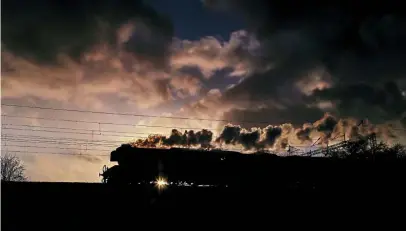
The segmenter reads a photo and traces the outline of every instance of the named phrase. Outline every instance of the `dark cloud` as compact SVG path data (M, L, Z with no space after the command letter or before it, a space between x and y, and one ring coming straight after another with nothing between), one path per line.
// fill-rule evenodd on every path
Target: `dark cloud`
M79 59L84 52L89 50L93 45L103 42L113 45L121 42L129 52L135 52L144 58L149 58L158 63L162 63L162 58L172 37L172 26L169 20L139 0L130 1L120 0L102 0L93 2L76 0L68 1L41 0L37 1L21 0L4 0L2 4L2 46L16 55L49 64L55 62L58 55L65 54L75 59ZM135 22L127 32L133 32L121 38L116 32L122 25Z
M294 105L284 108L278 108L274 107L270 108L250 109L233 109L225 113L224 116L225 119L231 121L240 121L241 125L246 127L255 126L263 126L264 124L268 124L277 125L287 123L292 123L293 125L300 126L305 123L311 121L315 120L315 118L320 118L323 116L324 112L318 108L313 108L302 105Z
M196 77L196 78L201 80L205 79L204 75L200 69L199 70L198 66L184 66L176 70L178 72L183 75L188 75Z
M327 114L319 121L317 121L316 129L320 132L331 133L338 122L336 118L328 114Z
M382 122L388 120L399 119L406 110L406 101L403 97L399 88L394 82L387 82L384 86L376 87L366 84L358 84L337 86L331 89L315 90L314 94L310 97L313 100L324 100L335 101L337 106L339 116L346 117L367 118L375 122ZM369 106L369 108L363 107L362 110L358 106L361 104ZM358 111L353 109L358 107Z
M30 1L3 1L3 26L2 75L3 97L8 98L21 98L26 97L73 103L86 108L97 106L98 109L106 108L108 103L125 104L133 108L144 108L157 107L177 99L187 100L210 92L207 82L211 81L218 88L217 79L211 79L216 72L227 69L229 73L224 75L233 76L237 79L249 72L251 68L251 50L255 50L256 41L244 30L233 32L228 41L209 36L192 41L173 38L171 20L156 12L141 1L114 1L104 0L93 3L75 1L69 2L40 0L34 4ZM106 98L110 101L102 100Z
M388 111L380 114L400 115L404 109L404 105L398 96L392 96L391 106L387 106L376 109L376 103L372 100L382 100L376 95L370 99L364 92L390 80L392 92L398 92L395 86L400 84L406 73L406 66L402 64L406 58L405 52L406 48L406 12L399 1L377 1L365 3L358 1L299 1L235 0L212 0L204 2L211 8L234 12L246 18L248 30L254 33L260 44L262 64L267 62L271 68L264 68L253 73L238 85L224 93L224 101L245 102L244 107L248 115L253 111L259 111L254 108L260 103L269 108L267 116L273 117L272 113L276 111L272 105L276 102L285 107L289 108L292 103L301 104L310 103L303 101L304 96L309 90L330 88L335 94L335 99L344 98L353 103L340 103L337 108L332 106L329 110L337 114L359 116L348 111L357 111L358 105L352 104L357 101L344 94L355 95L357 99L364 98L364 107L369 107L368 114L375 110L381 110ZM365 86L343 92L341 85L363 85ZM300 113L296 113L293 121L304 117ZM315 81L308 83L302 81L310 76ZM323 69L325 73L313 73L318 69ZM285 109L286 114L295 114ZM320 117L312 117L311 120Z
M177 90L178 94L189 96L194 96L198 95L201 91L203 83L202 82L199 78L193 75L182 72L184 73L179 73L171 78L171 84L173 88L173 89Z
M243 30L231 32L229 41L223 39L211 36L203 37L201 39L192 41L175 39L172 45L174 51L171 61L172 68L187 67L197 67L206 79L210 79L216 72L224 69L232 72L227 76L241 77L246 75L253 69L261 63L261 60L256 58L258 51L258 41L250 34Z
M392 0L385 1L381 0L367 3L359 1L341 1L337 0L329 1L325 1L307 0L298 2L293 0L283 1L251 0L211 0L205 2L209 7L224 10L230 10L241 14L246 18L251 31L255 32L260 38L268 38L272 36L280 30L296 30L302 28L309 32L312 32L314 39L319 38L332 45L337 49L355 49L360 51L371 47L380 45L387 46L395 45L396 42L402 42L399 36L405 32L400 30L404 22L396 17L403 17L404 10L401 6L400 2Z
M400 120L402 121L400 121L404 128L406 128L406 116L405 116Z

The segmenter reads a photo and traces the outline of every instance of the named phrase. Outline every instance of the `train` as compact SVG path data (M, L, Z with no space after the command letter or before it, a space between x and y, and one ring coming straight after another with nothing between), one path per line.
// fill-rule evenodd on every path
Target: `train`
M238 161L243 161L241 157L251 157L235 151L198 149L176 148L140 148L125 144L110 153L110 162L116 162L117 164L110 168L104 167L102 175L103 177L103 182L114 184L134 184L147 183L162 178L167 181L176 182L190 182L190 184L203 185L224 185L230 181L231 174L239 170L231 168L240 165Z
M405 176L406 170L405 159L383 159L379 160L369 159L347 159L305 156L280 156L273 153L259 152L248 154L233 151L179 148L148 148L136 147L124 143L110 154L110 161L118 163L110 168L104 167L101 175L104 183L117 185L148 184L152 182L161 182L160 179L165 179L165 183L175 184L186 183L190 186L207 185L220 187L239 186L246 186L253 187L267 185L272 185L276 187L283 187L301 182L311 186L322 183L337 184L347 182L370 182L387 177L393 179L399 176Z

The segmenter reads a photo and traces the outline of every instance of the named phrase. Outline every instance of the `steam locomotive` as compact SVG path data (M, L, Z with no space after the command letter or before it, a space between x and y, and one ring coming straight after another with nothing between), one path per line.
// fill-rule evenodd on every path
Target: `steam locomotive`
M246 186L253 187L267 185L272 185L276 188L301 182L311 186L322 183L332 184L336 187L342 183L354 182L354 185L359 185L359 182L375 182L379 179L393 179L406 175L405 160L390 159L377 161L361 159L341 159L317 157L308 157L298 156L282 157L274 154L259 152L252 154L245 154L237 152L220 150L205 150L176 148L164 149L135 147L125 144L110 153L110 161L119 163L111 168L104 167L102 175L104 183L120 185L139 184L149 184L160 178L166 179L167 182L188 182L192 185L208 185L225 187L232 186Z
M257 166L253 169L261 170L260 163L266 163L258 157L260 155L268 159L277 157L272 154L258 153L254 155L248 155L232 151L214 150L176 148L164 149L152 148L140 148L125 144L110 153L110 162L117 162L118 164L109 168L104 166L102 175L104 183L113 184L147 184L148 182L155 181L158 177L162 177L172 182L191 182L196 185L227 185L239 180L240 175L247 175L247 171L240 168L243 166L248 169L251 163Z

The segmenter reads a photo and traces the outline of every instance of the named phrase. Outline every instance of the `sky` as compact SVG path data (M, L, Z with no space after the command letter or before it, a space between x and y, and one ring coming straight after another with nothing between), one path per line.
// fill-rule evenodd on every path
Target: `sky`
M123 143L145 138L151 134L166 135L165 139L177 144L185 137L199 145L207 141L201 134L211 134L209 142L229 149L246 150L265 148L278 151L285 150L288 145L308 150L315 140L320 140L320 145L337 141L337 137L351 139L374 132L380 140L390 143L406 143L406 56L406 15L400 2L391 0L366 3L358 1L318 1L220 0L156 0L146 1L102 0L90 3L86 1L16 0L3 0L2 4L1 69L2 131L2 153L16 154L24 161L30 181L100 181L98 174L104 164L111 165L108 160L109 153ZM192 129L194 133L183 133Z

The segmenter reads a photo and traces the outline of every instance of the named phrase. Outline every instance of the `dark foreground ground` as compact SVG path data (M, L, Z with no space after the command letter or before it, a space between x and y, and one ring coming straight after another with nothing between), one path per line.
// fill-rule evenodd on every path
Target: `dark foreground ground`
M295 219L306 217L309 221L318 223L326 218L343 222L347 221L351 218L358 220L362 218L370 221L390 216L395 219L394 213L403 217L405 205L406 190L404 186L405 181L396 182L388 180L384 185L381 181L357 187L354 182L346 186L340 185L321 188L305 187L296 187L274 188L269 184L260 185L256 188L194 188L186 187L168 188L160 192L156 187L115 187L94 183L11 183L1 182L1 220L2 230L42 230L46 229L59 230L95 230L100 228L115 230L136 229L134 228L118 228L119 226L140 227L145 224L151 227L171 225L177 227L184 222L202 225L214 224L218 221L234 224L241 222L258 223L277 222L280 218L291 220L284 225L295 226ZM111 229L110 224L116 228Z

